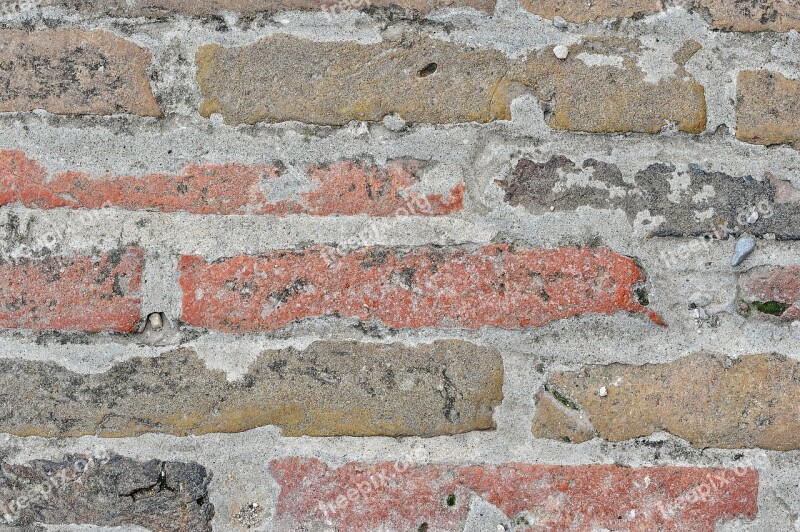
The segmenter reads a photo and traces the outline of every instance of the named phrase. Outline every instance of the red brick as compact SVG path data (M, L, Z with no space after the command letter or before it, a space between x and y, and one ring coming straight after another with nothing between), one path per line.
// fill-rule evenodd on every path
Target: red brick
M713 531L718 522L741 518L753 519L757 514L758 472L745 468L728 469L676 467L631 468L608 465L556 466L513 463L496 466L419 465L391 462L373 464L349 463L334 470L315 458L292 457L273 461L270 470L280 486L274 525L276 530L318 530L325 526L347 531L400 530L461 531L465 523L471 499L479 497L499 508L516 525L514 530L571 531L609 530L678 530Z
M91 256L51 256L42 258L0 259L0 328L99 332L104 331L133 332L140 317L140 303L139 294L143 265L143 252L137 247Z
M791 321L800 319L800 266L762 266L750 270L741 276L739 281L740 291L745 303L749 306L748 310L765 317L774 316L782 320Z
M555 320L588 313L608 314L619 311L647 314L655 322L661 324L660 318L637 302L633 291L646 279L633 260L604 248L516 249L507 245L490 245L478 249L422 247L405 252L384 248L370 247L337 256L337 249L320 246L304 250L278 250L259 256L241 256L210 263L200 257L182 256L180 260L180 284L183 290L183 319L190 325L231 332L271 330L301 319L335 315L363 320L378 320L391 327L460 327L474 329L484 326L508 328L539 326Z
M285 171L280 165L210 164L190 164L178 175L162 173L139 176L92 176L86 173L73 171L50 175L46 169L17 150L0 151L0 206L14 203L46 209L61 207L94 209L104 207L165 212L181 211L199 214L261 214L284 215L296 213L387 216L411 214L420 215L443 215L463 209L463 182L454 186L447 195L418 193L412 187L419 182L420 163L412 160L397 160L382 167L355 161L343 161L324 166L313 166L306 169L307 178L316 185L311 190L299 193L295 198L272 200L268 198L269 181L277 178Z

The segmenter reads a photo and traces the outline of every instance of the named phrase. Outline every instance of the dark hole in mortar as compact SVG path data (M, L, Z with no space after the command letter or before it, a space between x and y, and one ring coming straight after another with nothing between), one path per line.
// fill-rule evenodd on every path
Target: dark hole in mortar
M427 65L418 72L418 77L426 77L436 72L438 67L439 66L435 63L430 63Z

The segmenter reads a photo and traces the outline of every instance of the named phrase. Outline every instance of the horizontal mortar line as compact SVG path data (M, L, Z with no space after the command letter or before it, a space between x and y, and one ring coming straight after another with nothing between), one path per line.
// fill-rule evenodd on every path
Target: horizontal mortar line
M197 130L188 130L183 124L167 130L145 119L131 121L131 127L136 127L139 141L135 149L152 144L154 152L166 151L163 142L174 143L175 157L163 157L172 167L147 166L143 170L137 161L138 172L175 171L175 159L191 157L193 150L198 159L185 162L263 162L278 161L315 163L351 158L363 155L397 152L395 145L421 139L457 145L462 141L453 139L454 134L463 131L478 136L463 147L473 149L484 145L488 135L496 145L507 144L509 149L523 149L515 158L525 157L527 153L566 155L583 160L586 147L598 152L613 150L612 155L596 155L600 159L612 161L630 152L646 151L646 161L707 163L709 152L715 153L722 163L725 157L734 157L745 167L763 167L769 162L775 167L788 169L800 162L800 150L785 145L763 146L744 143L734 139L733 133L723 136L712 133L699 135L598 134L555 130L536 136L513 131L526 125L513 122L503 123L442 125L413 127L409 131L392 135L393 143L388 146L379 139L351 138L352 126L334 128L297 123L267 124L246 127L210 126L205 122L193 123ZM86 150L89 160L107 161L106 157L94 153L96 136L113 150L115 144L130 145L131 137L109 135L109 130L115 131L115 119L110 119L108 124L90 125L76 117L60 125L32 124L27 136L20 136L18 128L0 118L0 136L16 140L0 142L4 149L17 149L46 165L49 158L57 157L58 161ZM309 137L302 145L293 146L294 139L283 138L287 132L306 131L310 128L326 134ZM403 150L401 156L429 158L437 153L423 146ZM309 145L313 151L318 144L320 150L327 147L324 160L308 158ZM329 147L332 140L339 144L339 151L354 155L341 157L331 157ZM222 150L232 143L237 144L246 138L248 143L246 147L240 145L233 151ZM203 146L219 149L220 156L209 157ZM650 154L649 150L656 142L660 156ZM769 156L771 161L753 160L753 156ZM69 152L58 152L58 146L69 147ZM245 156L230 156L229 153L243 153ZM536 145L528 144L532 139L537 141ZM132 147L127 153L134 155Z
M793 334L792 326L750 322L742 326L735 324L715 330L698 330L687 317L685 325L677 321L673 329L655 330L643 323L634 323L635 318L620 315L597 328L605 317L587 315L568 319L539 328L508 330L485 327L477 331L432 329L402 330L398 334L375 337L354 335L352 330L329 332L314 326L326 321L326 317L310 320L309 328L300 333L277 336L261 333L242 335L206 332L194 339L163 345L146 344L135 336L98 334L42 333L0 331L0 358L57 363L80 373L97 373L106 371L114 364L138 357L153 358L178 349L192 349L211 367L223 367L235 374L245 374L249 365L264 351L292 347L303 350L313 343L322 341L353 342L384 345L396 343L409 346L428 345L440 340L457 339L496 350L505 355L531 361L531 371L536 360L549 360L546 366L568 366L577 368L585 364L603 364L618 363L640 365L655 360L659 363L673 361L705 350L729 356L738 356L774 352L800 361L800 335ZM593 355L599 346L607 346L614 355ZM747 337L751 334L760 334L763 339L760 344L755 344ZM243 353L234 361L225 360L229 351ZM747 341L739 342L732 337L733 329ZM783 337L779 348L775 347L775 337ZM613 321L626 322L624 327L615 327ZM586 334L587 327L592 327L591 339Z
M576 446L551 441L514 437L508 443L516 443L517 452L499 453L496 448L497 432L488 431L430 438L409 437L400 439L381 437L284 437L277 434L275 429L263 427L242 433L216 433L187 437L158 434L121 438L102 438L91 436L76 438L51 438L33 437L23 438L0 433L10 452L4 461L19 463L35 459L62 459L64 454L92 452L93 446L101 445L110 452L142 460L157 459L195 461L214 469L211 461L232 452L237 457L250 457L265 460L294 456L317 457L334 464L354 461L371 462L402 460L411 456L412 445L429 450L428 463L468 465L496 465L508 462L518 462L547 465L578 465L617 464L638 467L674 466L681 467L737 467L745 456L762 464L765 471L786 472L785 461L793 456L800 460L800 451L773 451L758 449L694 449L682 439L661 433L653 437L614 443L596 439ZM473 448L495 449L491 454L462 458L466 442ZM661 457L653 460L651 446L641 446L641 440L664 442ZM191 440L191 447L204 445L217 450L182 451ZM670 457L669 453L684 454L686 458ZM800 471L800 462L791 469ZM217 470L228 470L224 465Z

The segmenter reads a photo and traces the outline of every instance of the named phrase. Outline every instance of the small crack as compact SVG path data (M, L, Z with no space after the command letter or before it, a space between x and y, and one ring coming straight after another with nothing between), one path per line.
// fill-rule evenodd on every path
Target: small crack
M152 497L163 491L168 491L172 492L176 491L168 486L165 465L166 467L166 462L161 462L161 469L156 483L142 488L138 488L126 494L121 494L121 496L127 497L131 497L134 502L144 499Z

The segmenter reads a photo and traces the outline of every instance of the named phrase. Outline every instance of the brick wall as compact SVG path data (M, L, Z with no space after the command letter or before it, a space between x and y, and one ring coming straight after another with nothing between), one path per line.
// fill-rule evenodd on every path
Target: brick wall
M513 0L35 0L0 3L0 508L2 530L313 531L675 530L800 531L800 72L800 5L797 1Z

